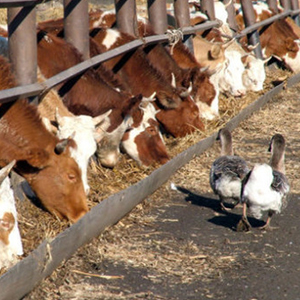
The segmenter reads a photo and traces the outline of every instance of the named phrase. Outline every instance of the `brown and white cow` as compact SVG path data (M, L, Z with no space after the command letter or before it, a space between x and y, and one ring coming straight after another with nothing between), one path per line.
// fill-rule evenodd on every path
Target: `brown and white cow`
M149 97L156 92L156 100L154 103L156 108L160 110L155 116L163 126L166 132L176 137L180 137L190 133L196 129L203 130L204 126L199 117L199 110L194 101L188 95L186 90L182 91L172 86L170 82L164 78L162 74L151 65L142 48L124 55L120 55L104 63L106 67L113 70L123 84L130 90L132 94L136 94L140 93L145 97ZM122 45L134 39L134 37L113 29L95 28L91 31L91 35L98 44L101 53ZM174 120L175 116L176 122Z
M206 83L208 79L211 84L211 80L206 76L206 72L200 72L204 74L202 81L203 88L200 87L199 92L200 92L199 97L202 101L197 101L196 103L199 108L200 115L204 118L210 120L214 119L214 118L219 116L219 110L218 103L219 91L218 84L214 85L214 91L211 89L206 89ZM172 57L181 68L189 68L193 69L195 68L202 69L201 65L198 62L195 57L190 51L183 43L179 41L172 50L172 52L169 48L169 52L172 53ZM208 101L203 101L205 99Z
M245 68L245 70L242 75L242 80L243 84L247 90L255 91L259 91L263 89L263 84L266 77L264 66L265 66L266 60L257 59L250 51L251 50L245 51L237 41L233 40L228 45L224 47L224 52L223 59L227 51L237 51L241 53L241 58ZM228 22L228 14L226 10L226 6L220 1L215 1L214 3L215 15L222 23L220 27L202 31L198 31L197 35L202 37L211 42L220 44L215 46L211 51L209 58L213 61L217 62L217 59L222 59L222 52L219 47L226 42L228 38L233 37L233 33L230 28ZM191 25L199 24L208 21L208 16L200 11L201 7L198 2L189 2L193 9L190 9L190 21ZM240 77L236 70L235 73L236 77ZM229 64L233 67L233 62Z
M9 173L16 161L13 161L0 170L0 271L3 267L8 268L18 261L18 257L23 254L23 249L22 242L18 226L17 210L16 210L14 194L10 182Z
M150 63L156 69L169 81L174 81L173 85L177 87L191 88L190 96L193 98L199 109L200 116L207 119L211 119L215 117L215 115L207 114L206 106L211 107L213 102L218 103L218 99L219 91L210 80L208 72L197 63L190 67L181 68L167 49L161 44L152 45L143 47L144 52L145 52ZM144 18L139 18L138 27L140 37L155 35L155 33L149 21ZM186 51L181 54L186 56Z
M273 56L283 62L286 67L292 71L296 73L300 72L300 42L299 37L293 30L290 24L284 19L280 19L275 21L271 24L263 27L258 30L259 34L262 51L265 58L269 58ZM266 4L259 1L252 4L256 15L256 22L264 20L270 17L275 14L268 8ZM240 29L243 29L245 26L243 20L242 12L240 8L240 4L235 4L237 14L236 18ZM246 37L240 40L246 40Z
M241 53L234 51L225 51L232 41L223 44L219 43L215 43L207 40L197 35L196 35L193 40L195 57L200 64L208 68L212 75L211 76L212 81L218 86L221 92L225 93L229 93L235 96L239 97L245 95L246 89L243 83L242 75L245 70L243 63L241 59Z
M113 88L116 79L111 75L109 71L103 68L98 68L97 71L93 70L88 71L72 85L72 82L58 88L63 97L63 100L67 107L75 114L85 114L93 117L110 110L112 110L108 117L110 121L110 125L99 144L97 154L101 164L107 167L114 167L118 159L119 153L119 146L125 131L130 129L133 133L134 129L131 125L135 118L134 114L138 114L140 104L142 100L142 96L131 97L130 94L119 91L120 84ZM39 39L38 50L38 59L40 68L49 77L82 61L79 53L74 47L57 37L43 32L44 37ZM157 156L153 155L147 160L141 160L141 162L152 160L154 162L161 162L160 155L167 156L167 152L166 147L162 151L161 143L157 139L152 141L152 149L158 147ZM147 146L146 135L141 139L136 140L132 143L140 143ZM51 54L53 58L51 61L45 61L44 57Z
M99 143L103 137L108 125L106 114L110 113L110 111L102 115L93 118L89 116L76 116L69 111L58 94L53 88L45 93L42 94L39 98L38 110L47 129L57 135L60 139L67 138L72 135L73 138L77 146L70 149L71 155L75 160L80 168L84 187L86 194L88 195L90 189L87 177L87 169L90 157L97 151L97 143ZM6 57L8 54L8 42L6 38L0 36L0 53ZM37 72L38 78L38 82L42 82L46 80L38 68Z
M11 103L1 104L0 109L0 165L4 166L13 160L17 160L14 170L26 179L45 209L60 218L64 217L74 222L79 220L88 210L85 194L81 177L81 173L75 161L70 155L70 147L75 146L75 142L69 139L61 141L46 129L37 110L36 106L28 103L28 100L24 99ZM15 86L15 82L10 69L10 66L5 58L0 56L0 90L11 88Z
M153 99L143 98L141 102L132 115L133 122L130 127L123 136L121 146L126 153L140 164L147 166L157 162L163 164L167 162L169 158L163 138L159 129L159 124L155 117L158 111L157 111L152 103Z

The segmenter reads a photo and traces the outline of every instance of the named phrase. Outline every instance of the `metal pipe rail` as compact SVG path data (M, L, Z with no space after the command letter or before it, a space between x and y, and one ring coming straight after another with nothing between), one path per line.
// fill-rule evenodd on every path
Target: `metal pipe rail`
M0 8L18 7L33 6L50 1L52 0L1 0L0 3Z
M170 35L166 33L166 34L151 36L135 40L126 44L91 58L48 79L41 83L37 83L26 85L0 91L0 103L4 103L26 97L30 97L45 93L57 85L65 81L81 74L90 68L99 65L99 64L124 53L128 52L145 45L149 45L157 43L168 43L170 40ZM200 30L206 30L216 26L220 26L220 22L216 20L193 26L186 27L179 30L184 35L191 35Z
M254 24L244 29L239 33L233 36L236 38L239 38L244 36L260 28L261 27L269 25L275 21L281 19L291 16L292 11L290 9L279 14L273 16L267 19L260 22Z

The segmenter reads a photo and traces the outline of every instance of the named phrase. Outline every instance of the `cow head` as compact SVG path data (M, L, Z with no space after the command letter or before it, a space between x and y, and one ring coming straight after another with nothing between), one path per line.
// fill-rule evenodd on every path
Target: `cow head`
M97 142L101 141L109 124L106 119L111 112L111 110L104 114L94 118L90 116L85 115L75 116L60 116L57 109L56 112L56 120L58 127L57 135L59 139L66 139L71 136L76 143L77 147L71 147L70 150L71 155L77 163L81 171L84 188L87 195L88 195L90 188L88 184L87 175L87 169L90 157L96 152L97 148Z
M170 109L162 107L156 100L155 104L156 108L160 110L156 115L156 119L161 123L165 131L175 137L183 137L197 130L204 130L204 125L199 116L199 110L193 99L189 96L184 98L176 108Z
M81 172L76 162L70 155L70 148L76 145L72 139L60 140L55 146L48 145L45 149L37 148L28 148L24 153L24 158L17 161L16 168L19 173L26 179L38 198L39 198L43 207L59 218L66 218L74 222L80 219L88 210L86 201L86 197L81 178Z
M257 92L258 91L263 90L263 84L266 78L266 75L264 66L265 64L269 59L265 60L258 59L253 56L253 55L248 54L242 57L242 61L245 67L245 70L243 74L243 83L246 89L249 90Z
M139 163L147 166L152 164L156 162L163 164L167 162L169 158L162 136L159 130L159 125L156 120L155 116L158 111L156 110L151 102L151 99L144 98L140 104L137 110L132 114L133 118L133 122L131 126L124 135L122 141L122 147L126 153Z
M203 118L211 120L212 119L219 115L218 110L218 104L219 90L218 85L215 86L211 80L210 77L206 71L206 68L202 69L196 68L192 68L194 69L190 69L190 82L192 82L192 90L191 95L197 105L199 109L200 115Z
M295 73L299 73L300 71L300 39L294 40L288 36L285 40L286 52L282 57L283 60L286 66Z
M225 55L226 59L224 63L220 65L216 73L211 76L212 81L219 86L220 92L227 93L237 97L244 96L246 92L246 90L242 80L242 76L245 70L244 66L241 59L241 53L232 50L230 51L225 51Z

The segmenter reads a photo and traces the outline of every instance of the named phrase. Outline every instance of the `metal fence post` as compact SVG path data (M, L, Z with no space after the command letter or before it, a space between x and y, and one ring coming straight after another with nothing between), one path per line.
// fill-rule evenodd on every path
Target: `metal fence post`
M89 58L89 28L88 5L88 0L64 0L64 32L65 40L75 46L83 56L85 60Z
M116 21L118 29L123 32L127 33L133 36L138 36L137 23L136 7L136 3L135 0L115 0L116 17Z
M188 0L175 0L174 3L174 12L177 26L181 28L190 26L190 16L189 9ZM194 53L193 48L193 46L192 37L188 36L186 36L184 42L191 52Z
M201 3L201 9L202 13L206 14L210 20L214 20L216 19L215 14L214 5L214 1L210 0L202 0Z
M166 32L167 28L167 15L166 0L148 0L147 3L148 11L148 15L150 23L151 23L156 34L162 34Z
M299 4L298 0L291 0L292 11L293 10L299 10ZM300 26L300 19L299 14L297 14L292 17L296 24L296 25Z
M241 0L241 5L243 13L243 17L244 21L246 27L253 25L255 22L255 13L252 4L252 2L248 0ZM257 30L256 30L251 33L247 34L247 39L248 37L249 44L254 45L252 46L257 45L254 50L255 56L258 58L263 59L262 54L259 36Z
M9 57L16 79L18 85L25 85L35 83L37 80L37 47L36 24L36 15L35 6L27 6L23 7L14 7L8 8L7 14L8 18L8 39ZM37 100L33 100L36 104Z

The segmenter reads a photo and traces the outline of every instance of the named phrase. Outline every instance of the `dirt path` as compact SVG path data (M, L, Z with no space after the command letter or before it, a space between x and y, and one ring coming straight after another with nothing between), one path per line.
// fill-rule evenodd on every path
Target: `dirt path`
M211 163L219 154L219 147L217 143L208 151L197 157L173 176L168 183L141 204L128 216L91 243L82 248L67 262L24 299L190 299L233 299L237 300L300 299L299 290L299 263L300 243L298 215L300 211L299 175L300 157L299 121L300 105L299 97L300 85L282 93L264 108L241 124L233 133L235 151L251 163L268 162L269 156L267 149L269 140L274 133L282 133L287 139L286 160L286 171L291 185L290 202L286 210L273 218L272 225L277 228L272 231L261 231L256 228L263 222L249 218L254 228L249 232L236 232L235 227L241 216L241 208L237 208L229 213L223 213L218 208L218 203L209 186L208 176ZM171 182L178 186L178 191L170 188Z

